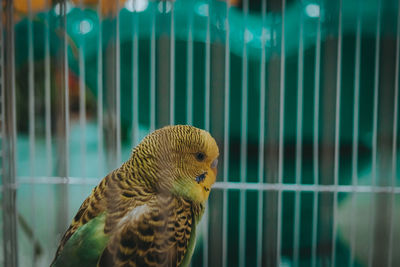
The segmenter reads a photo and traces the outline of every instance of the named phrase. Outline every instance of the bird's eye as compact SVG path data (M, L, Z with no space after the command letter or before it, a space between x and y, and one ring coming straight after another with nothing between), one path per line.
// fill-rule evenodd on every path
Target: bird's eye
M205 154L201 152L197 152L195 156L198 161L203 161L205 158Z

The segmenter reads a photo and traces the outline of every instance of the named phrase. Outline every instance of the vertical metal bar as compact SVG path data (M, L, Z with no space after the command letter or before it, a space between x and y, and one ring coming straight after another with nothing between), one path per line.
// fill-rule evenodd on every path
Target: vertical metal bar
M340 116L341 94L341 68L342 46L342 0L339 0L339 14L338 37L338 48L336 78L336 89L335 128L335 137L334 160L334 184L336 188L334 192L333 209L333 220L332 243L332 250L331 254L332 258L331 263L332 267L336 267L336 242L337 224L338 194L337 187L339 183L339 150L340 142Z
M36 226L35 209L35 187L34 183L35 171L35 107L34 69L33 40L33 21L32 5L31 0L27 0L28 14L28 90L29 130L29 159L30 179L32 183L31 189L30 206L30 211L32 231L32 266L36 266L35 265L36 260L34 247L36 234L35 233Z
M80 28L80 35L79 58L79 117L81 132L80 140L81 152L81 158L80 171L82 177L86 177L86 109L85 78L85 64L84 59L85 61L84 48L84 38L82 30L82 23L81 21ZM80 0L80 9L82 21L83 21L84 17L84 13L83 0Z
M63 34L62 43L62 50L59 59L61 64L62 78L60 84L60 99L62 102L60 108L60 116L61 120L59 130L60 139L60 163L58 169L58 173L68 184L69 178L69 155L70 157L69 144L70 127L69 116L69 86L68 51L67 19L67 5L66 1L59 2L60 10L59 18L61 27L60 28ZM64 184L59 186L58 199L57 229L58 233L64 232L69 220L69 201L68 203L69 198L68 185Z
M5 99L4 101L5 89L4 68L5 68L4 61L4 48L5 44L4 37L4 31L3 27L5 26L6 20L5 18L0 25L0 127L0 140L3 146L4 142L3 139L5 135L4 116L4 105ZM5 11L5 5L3 1L4 0L0 0L0 6L3 8L0 8L0 17L4 19L4 16L3 12ZM5 149L1 149L0 152L0 157L4 159L4 153ZM0 165L1 170L3 171L3 169L4 161L2 161ZM3 172L0 174L0 175L4 173Z
M380 30L381 24L380 20L381 16L381 2L382 1L378 0L377 21L376 39L375 48L375 61L374 84L374 93L373 116L373 122L372 145L372 182L371 212L369 229L370 233L369 240L370 240L369 245L370 243L369 249L368 266L372 267L373 262L374 246L374 241L373 239L375 230L375 210L376 206L375 204L376 196L375 198L376 193L375 191L377 171L377 137L378 115L378 101L379 93L378 95L379 85L379 69L380 47Z
M303 108L303 67L304 63L303 56L304 53L303 48L303 28L304 24L303 17L303 12L301 12L300 15L299 46L298 51L298 68L297 91L297 120L296 153L296 184L299 185L301 184L302 160L302 130ZM295 267L299 265L299 254L300 232L300 213L301 201L300 192L297 190L295 193L295 212L294 227L293 262Z
M18 266L18 258L17 249L18 245L16 224L17 226L16 187L16 109L15 66L14 13L13 0L5 0L5 5L4 9L6 14L5 19L5 32L2 37L4 47L2 53L2 64L3 78L4 82L2 88L2 96L4 99L2 106L4 105L4 124L2 124L4 128L4 159L3 163L4 168L3 183L3 238L4 260L5 266L14 267Z
M278 166L278 183L280 186L283 182L283 168L284 130L284 109L285 87L285 14L286 0L282 0L282 18L281 41L280 76L280 101L279 124L279 143ZM277 228L277 245L276 256L277 266L280 266L281 245L282 215L282 192L281 189L278 193L278 205Z
M97 99L97 113L98 135L98 154L99 166L104 166L104 148L103 125L103 57L102 48L103 50L102 41L102 0L99 0L97 12L99 25L97 49L98 49L97 60L97 92L98 90ZM99 176L102 176L103 168L99 168Z
M5 107L4 109L5 101L5 88L4 67L5 69L4 60L4 48L5 44L4 37L4 31L5 19L0 24L0 141L1 145L0 156L0 182L3 186L6 173L5 159L6 155L5 151L7 146L5 139ZM0 243L3 249L0 252L1 259L0 263L4 264L5 244L5 229L3 213L1 217L2 220L0 224ZM4 13L3 7L5 7L2 0L0 0L0 17L4 18L3 11ZM3 193L3 187L0 190L0 194L2 198L1 204L0 208L4 208L3 203L5 201ZM1 212L4 213L4 211Z
M30 176L31 180L34 176L35 170L34 171L35 162L34 164L35 148L35 112L34 114L35 108L34 97L35 93L34 82L34 68L33 61L34 63L33 52L33 28L32 21L33 17L31 5L31 0L27 0L28 12L28 98L29 120L29 145L30 149L29 156Z
M46 127L45 131L46 147L46 151L47 171L47 175L50 176L52 175L53 164L52 157L52 145L51 122L51 81L50 74L51 76L50 69L50 25L49 27L50 19L50 12L46 9L46 16L45 37L45 121ZM49 0L46 0L46 8L50 6Z
M223 178L224 182L228 182L229 166L229 142L230 110L230 28L229 21L230 3L228 0L226 3L226 19L225 52L225 79L224 86L225 84L224 93L224 163ZM227 267L227 254L228 244L227 240L228 228L228 194L227 189L223 189L223 204L222 243L222 267Z
M314 117L313 150L313 167L314 185L318 185L319 171L319 113L320 91L320 72L321 44L321 11L318 17L316 41L315 63L314 90ZM318 205L318 192L314 190L313 203L312 233L312 245L311 249L312 251L311 266L315 267L317 258L316 252L317 247ZM319 11L321 8L321 2L319 2Z
M247 105L248 92L247 83L248 76L247 47L246 45L248 32L247 31L248 1L249 0L243 0L243 15L244 19L243 24L243 38L242 61L242 81L241 88L242 86L241 103L241 135L240 146L240 180L243 184L246 182L247 160L247 114L248 110ZM239 266L245 266L246 233L246 190L240 190L239 229Z
M69 154L70 156L69 147L69 141L70 127L69 116L70 118L69 111L69 78L68 55L68 47L67 24L67 2L63 0L63 6L61 14L63 16L64 24L63 23L64 31L64 80L65 114L65 155L66 153L65 160L65 178L69 179Z
M208 0L208 4L207 5L208 9L207 20L207 34L206 32L205 54L206 58L205 59L205 128L208 132L210 129L210 10L210 1Z
M355 188L358 184L358 141L359 135L358 131L359 123L359 108L360 104L359 99L360 84L360 80L361 40L361 7L362 9L361 1L358 1L357 18L357 24L355 54L355 69L354 92L354 105L353 112L354 116L353 123L353 133L352 156L352 184ZM350 238L350 257L349 266L353 266L354 262L355 237L355 220L356 216L353 216L351 221ZM356 195L354 191L352 194L352 208L353 213L356 208Z
M393 266L393 245L395 222L395 197L394 188L396 187L397 169L397 152L398 116L398 108L399 86L399 69L400 61L399 57L400 51L400 3L398 0L397 28L396 39L396 61L395 72L394 105L393 132L392 155L392 170L391 185L393 190L391 198L391 220L389 234L388 264L388 266Z
M155 43L156 35L155 31L156 23L157 8L156 5L153 5L153 13L151 31L150 57L150 128L151 132L155 130L156 118L156 82L155 78L156 72L156 53L155 49L156 49Z
M31 1L27 0L28 12L28 98L29 120L29 146L30 150L29 155L30 178L33 179L35 172L35 159L34 161L35 153L35 106L34 99L35 95L34 80L34 68L33 61L34 63L33 52L33 27L32 22L33 16L32 12Z
M187 53L187 98L186 102L187 106L186 105L187 113L187 124L192 125L193 123L193 13L191 10L189 15L188 32Z
M5 143L4 139L5 135L5 127L4 123L5 111L4 105L5 101L5 85L4 70L5 66L4 55L4 48L5 44L4 37L4 27L6 22L4 19L0 25L0 140L2 145L2 149L0 151L0 157L2 160L0 166L0 177L1 175L0 181L3 185L3 179L5 164L4 165L5 151ZM0 0L0 5L2 8L0 8L0 16L2 19L4 15L3 13L5 9L3 10L3 0ZM0 193L2 193L2 189L0 189ZM2 242L5 240L1 240L0 242ZM4 243L3 246L4 248Z
M265 132L265 97L266 83L265 78L266 72L265 68L266 60L266 15L267 0L262 0L262 21L261 52L260 75L260 115L259 142L259 146L258 150L259 154L258 159L258 183L261 185L264 179L264 172ZM258 202L257 234L257 262L257 267L262 267L262 257L263 229L263 191L259 189L257 204Z
M50 177L53 173L52 145L51 124L51 95L50 62L50 5L49 0L46 0L45 3L46 7L45 26L45 36L44 40L45 44L45 59L44 63L45 71L44 76L45 82L44 86L45 92L45 134L46 158L47 166L46 175ZM54 206L54 201L50 200L53 196L52 191L52 186L47 186L46 194L50 201L49 210L53 210ZM46 230L45 242L49 244L51 233L55 232L52 225Z
M175 42L174 21L174 9L175 9L174 5L175 1L168 2L171 4L171 14L170 12L171 17L170 42L170 124L173 125L175 124Z
M207 29L205 47L206 51L205 66L205 130L210 131L210 65L211 67L210 60L210 14L211 10L210 1L207 1L208 12L207 17ZM209 222L208 203L207 203L203 225L204 225L203 238L203 266L206 267L208 266L208 249L209 243L208 232Z
M134 6L134 13L132 17L132 22L134 31L133 35L132 60L133 64L132 83L133 92L132 93L132 116L133 120L132 123L132 143L134 148L138 144L139 140L139 74L138 76L139 68L139 60L138 56L139 46L138 38L139 34L139 25L138 14L136 8ZM135 3L131 5L135 6Z
M118 166L121 164L121 106L120 108L121 102L121 85L120 80L121 76L120 75L120 5L119 0L116 0L116 46L115 61L116 65L115 68L116 96L116 155L116 162Z

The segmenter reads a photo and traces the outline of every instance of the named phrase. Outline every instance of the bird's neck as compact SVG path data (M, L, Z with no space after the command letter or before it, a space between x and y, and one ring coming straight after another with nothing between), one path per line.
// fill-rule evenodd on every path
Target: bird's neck
M190 209L195 219L197 223L201 218L204 212L205 208L205 207L204 203L197 203L190 200L188 200L180 196L174 196L169 193L159 193L159 197L163 198L164 199L175 199L173 203L177 203L177 207L175 208L182 209Z
M130 178L132 183L138 186L142 186L149 190L154 191L156 190L157 180L156 174L157 175L156 165L153 158L147 156L138 152L139 151L133 151L132 155L129 160L124 163L120 168L124 171L128 171L131 175Z

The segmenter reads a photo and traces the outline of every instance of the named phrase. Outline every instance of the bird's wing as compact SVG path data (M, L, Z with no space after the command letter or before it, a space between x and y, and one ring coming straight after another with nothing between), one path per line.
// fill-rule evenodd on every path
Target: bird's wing
M107 244L109 236L104 233L104 227L106 215L103 213L77 229L64 246L62 250L51 265L53 267L71 267L78 266L95 267L99 258Z
M179 200L173 197L156 197L147 203L133 209L124 216L115 227L115 231L111 234L110 239L98 263L98 267L115 266L179 266L182 262L189 246L189 243L194 240L193 235L194 219L190 204L182 200Z
M101 214L105 212L106 208L105 201L105 197L104 197L109 177L107 175L100 183L100 184L93 189L91 194L81 205L79 210L75 216L71 224L61 239L60 244L57 250L55 258L53 261L54 263L58 257L61 253L68 240L71 238L80 227L85 225L92 220Z

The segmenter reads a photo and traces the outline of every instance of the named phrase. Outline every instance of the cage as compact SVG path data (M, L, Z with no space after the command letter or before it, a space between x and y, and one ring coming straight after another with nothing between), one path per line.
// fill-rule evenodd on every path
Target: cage
M48 266L54 256L59 241L80 205L100 179L128 159L132 148L149 132L168 124L188 124L211 131L221 150L218 178L208 201L191 266L400 266L400 254L395 252L400 245L400 193L398 167L398 130L400 11L398 0L345 1L303 0L178 0L174 1L126 0L107 1L95 0L1 0L0 57L1 229L0 262L5 266Z

